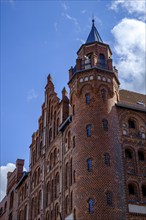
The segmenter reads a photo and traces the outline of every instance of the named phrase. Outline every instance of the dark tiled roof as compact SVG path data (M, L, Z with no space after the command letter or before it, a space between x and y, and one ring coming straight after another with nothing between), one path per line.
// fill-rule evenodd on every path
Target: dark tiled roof
M132 108L136 110L136 109L139 110L146 111L146 95L134 92L133 92L126 90L121 90L119 91L120 97L120 99L118 103L117 104L117 105L122 107L123 105L123 107Z
M85 44L96 42L103 42L95 26L94 25L94 20L92 20L93 24L92 23L92 28L87 39Z

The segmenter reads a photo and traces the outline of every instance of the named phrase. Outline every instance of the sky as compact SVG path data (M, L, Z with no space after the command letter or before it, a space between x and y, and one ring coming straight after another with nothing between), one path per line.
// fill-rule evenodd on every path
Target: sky
M95 20L95 25L104 43L109 44L113 53L113 59L114 65L119 69L119 77L121 84L121 89L125 89L146 94L146 66L145 62L146 58L146 13L146 2L143 0L118 0L74 1L67 1L35 0L31 1L13 0L0 0L1 12L1 50L0 48L1 74L1 89L0 91L1 103L0 162L1 170L0 174L1 194L0 200L4 196L6 183L6 172L14 170L16 159L19 158L25 159L25 168L29 171L29 147L31 143L31 137L33 133L38 127L38 119L41 114L41 106L44 100L44 90L47 80L48 73L51 73L58 97L61 98L61 92L64 86L68 89L68 71L70 67L75 65L75 61L77 57L76 53L80 47L86 40L91 29L93 16Z

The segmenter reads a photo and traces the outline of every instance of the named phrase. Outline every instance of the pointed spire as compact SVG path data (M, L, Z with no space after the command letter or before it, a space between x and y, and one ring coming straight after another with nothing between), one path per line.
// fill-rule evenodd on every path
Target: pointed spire
M87 39L85 44L96 42L103 42L94 24L95 20L93 18L92 21L92 28Z
M67 92L65 86L62 91L62 98L66 97L68 93Z

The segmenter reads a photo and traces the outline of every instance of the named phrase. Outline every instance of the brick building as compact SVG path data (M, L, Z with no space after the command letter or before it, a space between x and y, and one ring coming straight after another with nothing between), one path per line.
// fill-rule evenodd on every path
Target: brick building
M112 64L112 52L109 45L103 42L94 24L94 19L92 27L86 42L79 49L77 53L76 65L69 70L69 80L70 98L68 98L65 87L62 91L62 98L60 101L55 92L53 83L50 74L48 77L45 89L45 100L42 106L42 113L38 123L38 129L32 136L32 142L30 146L30 168L29 172L25 172L17 166L20 173L10 187L9 174L8 178L7 195L1 203L1 219L17 220L117 220L142 220L146 219L146 96L141 94L125 90L119 90L118 70ZM10 203L10 195L13 193L15 197L12 198ZM10 176L17 176L15 170ZM22 166L23 161L19 160ZM11 208L11 203L15 204Z

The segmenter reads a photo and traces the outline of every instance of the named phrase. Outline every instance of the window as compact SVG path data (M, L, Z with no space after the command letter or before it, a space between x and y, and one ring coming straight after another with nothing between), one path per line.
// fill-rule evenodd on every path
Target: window
M105 89L101 89L101 95L103 102L105 102L107 94L106 90Z
M47 183L47 187L46 200L46 205L47 207L50 202L50 182Z
M70 197L66 196L65 201L65 207L66 209L65 210L67 215L69 212L69 198Z
M88 171L91 172L92 170L92 159L88 159L87 161Z
M49 145L51 143L52 139L52 128L50 128L49 133Z
M90 104L90 94L88 93L85 95L86 99L86 104Z
M55 208L55 218L56 220L59 214L59 205L60 204L56 203Z
M49 211L47 211L46 216L46 220L50 220L49 213Z
M25 205L24 212L24 220L27 219L27 205Z
M133 129L137 128L135 126L135 121L130 119L129 121L128 119L128 127Z
M125 149L125 155L126 159L132 159L132 154L131 150L127 149Z
M87 125L86 128L87 133L87 137L91 137L91 125Z
M66 187L70 186L69 185L69 165L67 161L66 166L66 174L65 172L66 178L65 176L66 180Z
M74 169L73 176L74 184L76 181L76 171Z
M54 166L56 164L57 160L57 149L55 147L54 152Z
M138 151L138 157L139 161L144 161L145 160L144 155L145 154L141 151Z
M129 184L128 186L129 196L131 196L132 194L132 196L136 195L136 188L133 184Z
M75 136L73 136L73 149L75 146Z
M54 113L54 123L53 136L55 139L56 135L56 110Z
M6 200L4 207L4 211L6 211L7 207L7 202Z
M58 135L58 130L60 122L59 117L57 120L57 133Z
M42 200L41 195L41 191L39 191L38 198L38 215L40 213L41 209L41 198Z
M106 66L105 58L104 54L100 54L99 57L99 65L101 68L105 68Z
M88 207L89 211L90 214L94 212L94 203L93 199L89 199L88 204L89 209Z
M54 187L54 180L52 178L51 185L51 201L53 201L53 195L54 193L53 194L54 189L53 185Z
M10 195L10 209L13 208L13 204L14 196L14 191L12 191Z
M71 211L73 207L73 192L71 192L71 197L70 195L71 203Z
M70 149L71 145L71 139L70 130L68 133L68 149Z
M55 197L57 198L59 195L59 173L57 173L55 177Z
M112 204L112 193L111 192L107 192L106 195L107 201L107 205L111 206Z
M142 193L143 197L146 197L146 185L142 185Z
M107 119L103 119L102 122L102 124L104 131L108 131L108 120Z
M71 157L70 164L70 185L72 185L72 159Z
M104 156L104 163L108 166L110 166L110 155L107 153L105 153Z

